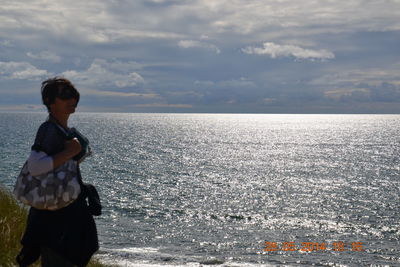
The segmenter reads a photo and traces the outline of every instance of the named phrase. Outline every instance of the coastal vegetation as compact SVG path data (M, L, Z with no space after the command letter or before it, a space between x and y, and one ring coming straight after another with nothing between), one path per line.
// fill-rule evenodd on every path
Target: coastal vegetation
M15 258L21 247L20 242L26 223L28 211L26 207L22 206L18 203L10 192L0 185L0 253L0 266L8 267L9 266L16 266ZM104 265L96 259L92 259L88 266L89 267L108 267L108 265ZM31 266L40 266L40 261Z

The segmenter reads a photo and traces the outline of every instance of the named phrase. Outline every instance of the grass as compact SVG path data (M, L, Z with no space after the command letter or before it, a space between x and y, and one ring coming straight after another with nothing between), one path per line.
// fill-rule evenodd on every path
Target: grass
M5 189L0 184L0 256L0 266L8 267L9 266L16 266L15 258L21 248L20 241L26 225L28 211L26 208L19 205L12 194ZM92 259L87 267L111 267L102 263L96 259ZM40 266L39 261L32 266L36 267Z

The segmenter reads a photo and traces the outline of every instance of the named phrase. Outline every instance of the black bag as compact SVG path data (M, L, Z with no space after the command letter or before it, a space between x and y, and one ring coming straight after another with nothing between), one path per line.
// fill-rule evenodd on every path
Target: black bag
M85 183L86 184L83 184L87 195L88 197L88 204L89 210L92 215L97 216L101 215L102 208L99 195L94 185Z

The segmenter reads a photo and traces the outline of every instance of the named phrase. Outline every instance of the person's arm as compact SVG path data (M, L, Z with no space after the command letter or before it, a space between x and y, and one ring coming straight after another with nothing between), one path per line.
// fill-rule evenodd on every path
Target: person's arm
M66 141L64 150L52 156L48 156L45 152L32 150L30 155L28 159L28 170L33 176L37 176L48 172L60 166L80 152L81 146L78 140L75 137L74 139Z
M57 168L72 158L76 155L81 151L81 146L77 138L73 138L73 139L65 141L65 149L62 151L58 153L53 156L53 169Z
M36 176L46 173L53 169L53 161L52 157L47 155L45 152L32 150L30 155L27 161L28 166L27 166L29 171L31 175Z

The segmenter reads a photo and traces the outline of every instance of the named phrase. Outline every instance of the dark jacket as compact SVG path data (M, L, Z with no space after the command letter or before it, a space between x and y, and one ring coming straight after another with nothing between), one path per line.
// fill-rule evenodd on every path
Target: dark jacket
M18 263L22 266L28 266L38 259L40 255L40 246L48 247L64 257L72 263L79 266L86 266L91 257L99 249L96 226L86 200L87 196L87 191L81 182L82 191L77 200L68 206L59 210L54 211L40 210L34 208L30 208L26 229L21 242L23 247L17 258ZM51 156L60 152L64 149L65 137L57 125L51 122L44 122L40 127L37 133L34 145L32 147L33 150L42 151ZM81 179L80 171L78 166L79 179Z

